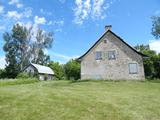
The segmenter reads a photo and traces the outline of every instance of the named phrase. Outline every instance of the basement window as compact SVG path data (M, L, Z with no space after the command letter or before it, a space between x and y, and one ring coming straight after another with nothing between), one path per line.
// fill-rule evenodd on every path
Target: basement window
M96 51L95 54L95 59L98 60L102 60L102 52L100 51Z
M129 63L129 74L137 74L138 72L138 67L137 63Z

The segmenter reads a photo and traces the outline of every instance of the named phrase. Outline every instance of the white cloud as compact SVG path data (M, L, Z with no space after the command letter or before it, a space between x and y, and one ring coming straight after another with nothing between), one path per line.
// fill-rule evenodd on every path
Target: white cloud
M83 24L84 20L89 19L87 18L92 17L90 18L94 20L97 19L104 19L106 15L105 13L104 15L104 11L108 9L110 6L111 3L112 5L112 0L111 2L107 2L106 4L105 0L85 0L87 1L79 0L75 0L75 6L77 6L73 9L75 18L73 21L77 24Z
M17 8L19 8L23 7L23 4L19 3L15 6L17 6Z
M65 54L55 53L53 51L52 55L56 57L59 57L63 59L69 61L67 60L78 58L80 56L76 55L72 56L63 55Z
M4 69L6 64L5 57L6 56L0 56L0 69Z
M20 0L10 0L8 4L12 5L16 5L17 8L19 8L23 7L23 4L18 1Z
M0 5L0 14L3 13L4 13L4 7Z
M153 40L149 42L150 49L156 51L158 53L160 53L160 40Z
M11 18L16 19L16 20L21 18L23 15L22 13L18 13L17 11L8 11L7 16L7 17Z
M106 6L104 6L104 0L93 0L93 8L92 17L95 18L102 18L102 20L105 15L103 15L104 8L105 9L107 9L109 5L109 4L108 2Z
M87 18L89 13L90 13L90 8L91 4L90 6L90 0L86 0L84 3L82 0L76 0L75 2L76 6L74 10L74 15L75 17L74 22L77 24L82 24L84 19L86 19Z
M43 17L41 17L35 16L34 19L35 24L38 24L36 25L41 24L45 24L46 23L46 19Z

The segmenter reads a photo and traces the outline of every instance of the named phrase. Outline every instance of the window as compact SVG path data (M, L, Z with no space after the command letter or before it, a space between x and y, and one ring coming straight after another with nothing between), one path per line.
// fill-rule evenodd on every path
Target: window
M108 58L109 60L113 60L116 59L116 52L114 51L108 51Z
M96 51L95 56L96 61L97 60L101 60L102 58L102 52L100 51Z
M104 39L104 43L107 43L107 39Z
M138 67L137 63L129 63L129 73L132 74L137 74L138 72Z

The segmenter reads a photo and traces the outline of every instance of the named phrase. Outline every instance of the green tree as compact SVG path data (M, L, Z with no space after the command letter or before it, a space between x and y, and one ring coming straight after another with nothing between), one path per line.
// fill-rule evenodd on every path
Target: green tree
M6 77L6 73L5 69L0 69L0 79L2 79Z
M76 80L80 79L80 63L75 60L71 59L73 60L68 61L65 65L64 67L67 78L68 79L72 79Z
M64 65L60 64L59 62L55 62L51 61L48 66L54 71L54 75L56 79L61 80L65 79L65 76Z
M41 64L42 65L47 65L45 64L49 63L50 59L50 56L45 54L44 51L44 50L48 49L52 47L53 38L53 34L50 32L45 32L44 30L38 29L36 35L35 34L36 38L32 38L32 39L36 39L36 41L32 43L31 48L31 54L32 58L31 58L33 63Z
M144 58L144 66L145 76L148 78L160 78L160 68L159 70L160 66L160 55L157 55L155 51L151 50L150 51L149 45L138 45L134 47L136 48L134 49L136 49L146 55L150 57L146 58Z
M3 36L5 43L3 48L6 54L6 60L7 64L6 69L7 77L11 78L15 78L20 71L24 69L23 68L31 62L32 62L44 65L45 64L50 60L50 58L49 56L44 54L44 50L52 47L53 38L53 34L48 32L46 32L40 29L36 30L37 31L33 30L33 26L28 29L24 26L17 24L16 23L13 27L11 32L7 32L3 34Z
M160 38L160 16L153 16L152 19L152 35L155 36L156 39Z

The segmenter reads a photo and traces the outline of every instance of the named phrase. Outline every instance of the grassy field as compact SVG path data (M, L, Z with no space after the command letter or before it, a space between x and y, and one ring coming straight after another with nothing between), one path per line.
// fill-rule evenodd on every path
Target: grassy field
M151 82L147 81L143 82L129 81L114 82L112 81L85 81L81 82L61 81L48 81L38 82L35 80L31 80L28 82L22 82L25 80L8 80L6 81L0 81L0 120L160 120L160 82Z

